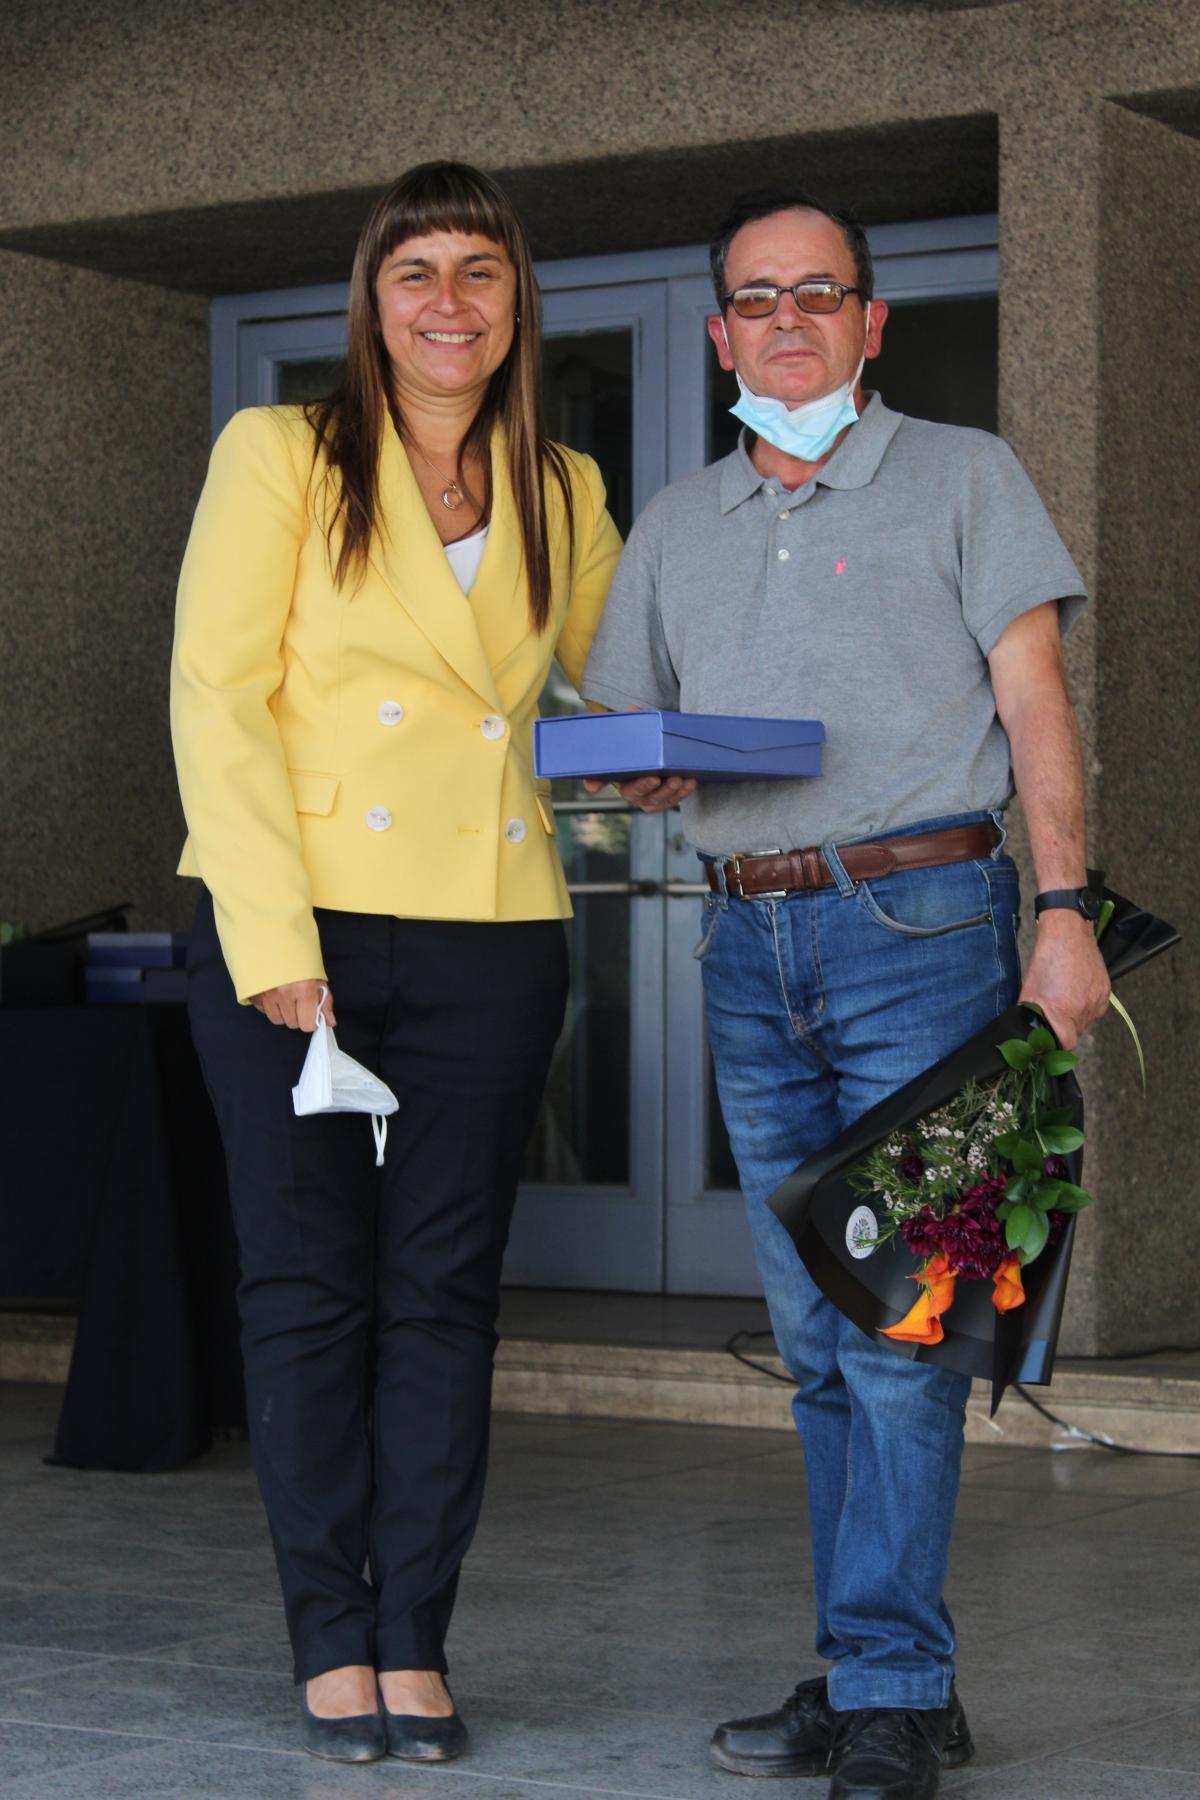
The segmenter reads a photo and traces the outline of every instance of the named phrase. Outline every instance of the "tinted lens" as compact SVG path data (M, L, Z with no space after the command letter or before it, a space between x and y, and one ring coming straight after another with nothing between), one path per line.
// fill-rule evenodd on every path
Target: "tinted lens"
M758 318L765 317L773 313L778 303L778 290L773 287L746 287L735 290L732 296L732 302L735 312L740 316L746 318Z
M843 288L837 284L814 282L801 284L795 288L794 292L798 303L802 310L813 313L834 313L840 308L843 296Z

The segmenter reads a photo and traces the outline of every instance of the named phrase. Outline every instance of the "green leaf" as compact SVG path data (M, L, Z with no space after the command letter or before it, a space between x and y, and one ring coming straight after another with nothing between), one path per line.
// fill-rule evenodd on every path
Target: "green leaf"
M1030 1200L1036 1209L1043 1212L1056 1207L1058 1193L1062 1186L1061 1182L1051 1180L1038 1183L1034 1189Z
M1008 1066L1020 1072L1027 1068L1033 1057L1033 1053L1028 1043L1019 1039L1010 1039L996 1046Z
M1084 1189L1069 1183L1059 1183L1059 1192L1054 1204L1056 1210L1066 1213L1076 1212L1093 1203L1092 1198Z
M1075 1109L1069 1106L1064 1106L1059 1108L1047 1109L1039 1113L1039 1124L1041 1128L1054 1125L1070 1124L1075 1116Z
M1048 1153L1066 1155L1080 1148L1084 1142L1084 1133L1075 1126L1060 1125L1042 1128L1040 1135Z
M1018 1141L1011 1159L1015 1168L1021 1173L1041 1170L1045 1154L1037 1142L1029 1138L1022 1136Z
M1024 1141L1020 1132L1015 1131L1004 1133L995 1137L992 1141L993 1147L998 1154L1009 1160L1015 1155L1017 1145Z
M1073 1052L1057 1049L1046 1056L1044 1066L1048 1076L1057 1077L1067 1074L1076 1067L1079 1059Z
M999 1203L996 1207L996 1216L1003 1223L1008 1217L1013 1209L1014 1202L1006 1200Z
M1006 1201L1014 1205L1023 1201L1034 1184L1035 1178L1031 1172L1019 1176L1007 1184L1006 1191Z
M1015 1205L1006 1222L1006 1242L1009 1249L1016 1249L1022 1246L1035 1216L1034 1209L1025 1203Z
M1137 1054L1143 1093L1146 1093L1146 1078L1144 1054L1139 1035L1129 1012L1115 994L1109 993L1109 1006L1118 1013L1126 1025L1132 1037Z
M1035 1211L1031 1213L1030 1223L1019 1244L1023 1260L1032 1260L1038 1256L1045 1247L1049 1233L1049 1222L1044 1213Z
M1031 1049L1036 1052L1047 1052L1057 1049L1057 1041L1051 1032L1044 1027L1040 1026L1031 1030L1026 1040Z

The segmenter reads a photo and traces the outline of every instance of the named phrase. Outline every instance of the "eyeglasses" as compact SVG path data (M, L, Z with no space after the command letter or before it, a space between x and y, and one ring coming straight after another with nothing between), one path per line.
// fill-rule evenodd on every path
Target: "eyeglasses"
M847 295L862 296L863 290L835 282L807 281L788 287L773 285L757 285L741 287L723 296L722 306L731 305L739 317L750 319L760 319L774 315L783 293L790 292L797 307L805 313L830 315L839 311Z

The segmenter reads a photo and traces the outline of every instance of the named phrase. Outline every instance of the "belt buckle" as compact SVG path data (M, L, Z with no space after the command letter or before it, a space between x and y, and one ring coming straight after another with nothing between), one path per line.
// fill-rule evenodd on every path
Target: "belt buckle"
M741 875L742 864L746 860L752 860L760 856L783 855L781 846L771 849L747 854L735 853L732 858L733 878L732 883L727 880L727 886L732 886L732 890L738 899L785 899L790 889L766 890L748 896L744 891Z

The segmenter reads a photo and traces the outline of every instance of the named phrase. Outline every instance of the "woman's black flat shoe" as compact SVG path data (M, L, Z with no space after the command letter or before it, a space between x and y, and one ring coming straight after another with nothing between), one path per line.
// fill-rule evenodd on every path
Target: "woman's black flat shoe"
M339 1718L324 1718L313 1714L308 1704L306 1684L302 1684L300 1692L303 1748L310 1755L339 1762L360 1763L381 1760L388 1752L383 1719L378 1712Z
M465 1725L456 1711L449 1716L431 1717L390 1713L384 1703L382 1716L386 1737L387 1756L414 1762L432 1762L449 1761L461 1755L467 1747L468 1736Z

